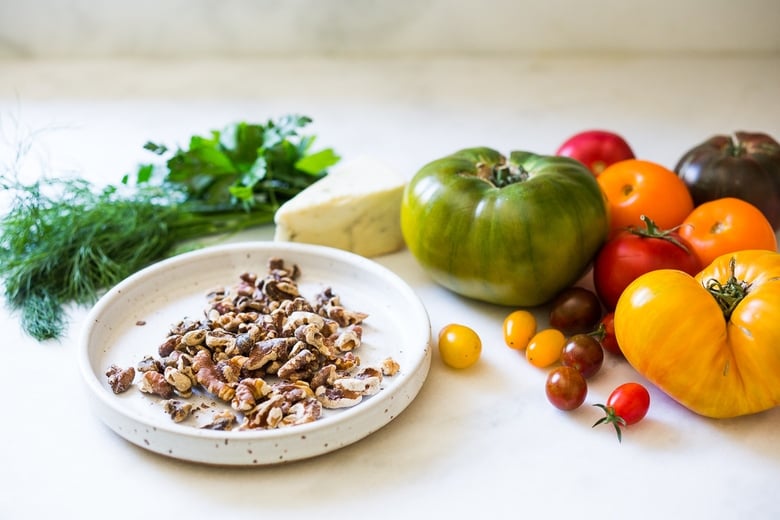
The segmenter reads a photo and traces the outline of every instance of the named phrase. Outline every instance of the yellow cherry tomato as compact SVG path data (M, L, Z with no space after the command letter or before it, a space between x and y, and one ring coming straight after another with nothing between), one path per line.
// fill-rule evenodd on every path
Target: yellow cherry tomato
M537 333L537 324L535 316L531 312L524 310L518 310L509 314L505 319L503 323L503 335L505 342L510 348L518 350L524 350L533 336Z
M482 346L481 340L478 334L472 329L464 325L452 323L443 327L439 333L438 340L439 351L443 362L450 367L459 369L468 367L477 362L481 354Z
M566 338L560 330L552 328L548 328L537 332L531 339L526 349L526 359L533 365L540 368L548 367L559 360L561 355L562 350L565 344Z

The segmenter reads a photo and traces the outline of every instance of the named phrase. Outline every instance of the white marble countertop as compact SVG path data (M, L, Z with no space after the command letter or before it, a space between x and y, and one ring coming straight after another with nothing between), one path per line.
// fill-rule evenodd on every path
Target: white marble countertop
M15 316L0 308L5 370L0 385L5 401L0 438L0 463L2 469L1 518L260 518L406 518L433 514L436 518L497 517L777 519L780 509L775 493L780 474L780 409L741 419L714 421L695 416L651 387L652 407L645 421L627 430L620 445L611 429L590 429L599 412L589 404L603 401L617 383L642 379L624 362L609 356L601 373L592 380L586 405L571 414L555 410L544 398L544 374L502 344L501 323L508 309L466 301L433 284L406 251L375 259L407 280L427 306L434 332L451 320L470 325L480 333L485 345L482 362L465 372L446 368L435 352L429 377L417 399L386 427L357 443L321 457L285 465L245 469L204 466L158 456L126 442L103 425L90 411L77 365L77 340L87 308L70 309L71 327L60 342L37 343L21 333ZM711 56L533 57L355 60L299 59L187 62L153 61L0 61L0 118L4 161L21 135L38 131L24 171L72 171L96 181L114 182L147 157L141 146L148 140L171 143L237 120L262 121L291 111L310 115L321 146L334 146L344 158L370 153L410 176L425 162L465 146L485 145L550 153L570 134L591 127L609 128L626 136L639 156L671 167L685 150L715 133L754 129L780 137L780 57L743 54L720 58ZM241 238L270 239L269 226Z

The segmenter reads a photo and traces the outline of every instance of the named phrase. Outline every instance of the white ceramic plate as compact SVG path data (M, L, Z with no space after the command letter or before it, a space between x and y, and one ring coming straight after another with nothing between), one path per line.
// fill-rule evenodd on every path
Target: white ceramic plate
M366 258L336 249L291 243L259 242L215 246L174 257L151 266L131 276L106 293L90 312L81 338L80 365L95 412L116 433L132 443L165 456L197 462L225 465L254 465L273 464L316 456L356 442L385 425L403 411L417 395L427 376L431 359L429 318L423 304L407 284L388 269ZM186 317L200 319L206 303L205 294L215 286L231 287L245 271L265 274L269 257L283 258L286 264L298 264L302 274L298 284L302 295L309 299L326 287L331 287L346 308L370 314L363 324L363 343L357 352L364 367L392 356L400 365L400 372L392 377L385 377L380 391L351 408L325 411L322 418L310 423L273 430L220 431L198 428L195 418L177 424L165 413L160 399L141 393L135 385L125 393L115 395L108 384L105 372L110 365L135 366L146 355L155 355L171 325Z

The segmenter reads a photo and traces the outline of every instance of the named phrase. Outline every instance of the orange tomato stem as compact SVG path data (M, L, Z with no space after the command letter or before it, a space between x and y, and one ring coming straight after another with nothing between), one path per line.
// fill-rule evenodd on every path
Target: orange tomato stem
M705 288L715 299L723 312L724 318L728 321L737 305L746 297L749 292L751 284L737 279L735 275L735 259L731 258L729 265L732 274L724 284L714 278L710 278L706 283Z

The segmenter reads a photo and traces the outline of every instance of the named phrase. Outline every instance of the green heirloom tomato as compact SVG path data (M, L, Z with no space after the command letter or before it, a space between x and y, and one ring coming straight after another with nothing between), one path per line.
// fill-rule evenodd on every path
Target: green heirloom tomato
M492 148L468 148L426 164L408 183L403 196L401 214L402 233L410 251L437 283L461 295L492 303L515 306L535 306L548 302L560 291L576 282L585 272L609 232L608 205L596 179L584 165L567 157L545 156L519 151L511 152L508 160Z

